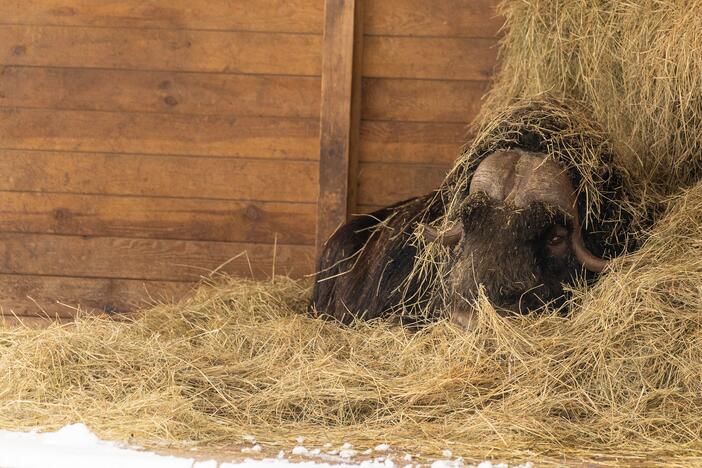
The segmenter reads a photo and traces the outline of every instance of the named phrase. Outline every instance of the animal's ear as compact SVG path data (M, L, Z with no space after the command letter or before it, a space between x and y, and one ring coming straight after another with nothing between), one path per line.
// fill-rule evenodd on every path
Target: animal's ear
M423 226L423 231L425 239L429 242L435 242L437 241L448 247L453 247L460 241L463 236L463 230L462 223L456 222L451 228L446 231L440 233L432 226L425 224Z

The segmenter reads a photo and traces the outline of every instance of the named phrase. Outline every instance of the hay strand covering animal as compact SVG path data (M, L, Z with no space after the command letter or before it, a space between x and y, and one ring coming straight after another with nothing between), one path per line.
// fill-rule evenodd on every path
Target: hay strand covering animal
M604 259L625 252L630 247L626 241L631 222L622 173L612 165L612 157L602 137L581 112L554 101L524 101L506 109L489 122L441 187L434 192L354 219L336 231L324 247L310 305L312 313L349 323L356 318L370 319L398 315L408 324L450 314L466 324L481 290L498 310L521 313L562 305L565 299L564 285L594 281L607 265Z
M406 450L436 458L446 448L468 459L547 462L598 461L613 465L652 464L691 466L702 458L702 184L698 181L702 150L700 3L695 1L647 0L636 2L604 2L519 0L503 4L507 25L501 52L503 68L484 107L476 139L469 144L446 181L426 203L441 210L424 212L406 238L419 251L408 279L439 289L419 293L443 299L450 284L450 250L438 242L426 242L419 224L428 224L439 233L448 233L460 217L475 169L490 153L511 148L551 155L567 172L578 195L578 214L586 247L594 256L611 260L595 284L572 284L566 316L550 313L502 317L479 291L471 334L442 320L415 333L383 322L358 322L348 328L306 316L307 287L284 277L261 283L222 279L217 286L205 285L182 303L158 305L142 312L132 323L80 316L75 324L41 329L0 329L0 427L11 429L54 428L80 419L103 436L151 445L230 443L251 434L273 455L281 448L291 449L302 435L308 447L348 442L360 450L386 441L400 457Z

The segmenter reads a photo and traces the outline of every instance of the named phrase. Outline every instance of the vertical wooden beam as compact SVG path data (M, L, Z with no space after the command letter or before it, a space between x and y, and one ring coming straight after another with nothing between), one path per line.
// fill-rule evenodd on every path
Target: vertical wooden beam
M325 19L323 49L320 146L319 181L319 194L317 214L317 230L316 239L318 252L328 238L355 208L358 165L358 156L361 108L361 73L363 30L362 0L325 0Z

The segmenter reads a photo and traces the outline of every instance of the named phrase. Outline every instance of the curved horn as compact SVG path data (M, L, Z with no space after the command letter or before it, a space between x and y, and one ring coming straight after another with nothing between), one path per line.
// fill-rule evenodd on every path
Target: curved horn
M445 231L442 235L442 243L447 246L451 246L455 245L460 241L463 236L463 228L462 223L456 222L449 230Z
M439 232L433 227L427 224L422 224L423 229L422 233L425 239L429 242L435 242L440 236Z
M582 238L581 227L577 221L577 217L574 217L575 223L572 230L571 241L573 250L578 261L588 270L595 273L600 273L604 270L608 263L608 261L593 255L586 247Z
M433 242L438 241L442 244L449 247L456 245L459 242L463 235L463 229L460 222L456 222L450 229L441 233L431 226L427 224L423 224L424 231L424 235L428 242Z

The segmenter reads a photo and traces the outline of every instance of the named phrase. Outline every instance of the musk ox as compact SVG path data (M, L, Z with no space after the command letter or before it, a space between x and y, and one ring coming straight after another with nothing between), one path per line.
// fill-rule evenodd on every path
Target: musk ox
M573 177L565 166L545 153L509 148L488 153L475 168L452 225L440 231L430 225L445 213L434 192L353 219L339 228L327 241L319 258L317 274L310 305L311 314L348 323L354 320L404 315L408 310L423 310L430 319L437 288L427 287L437 280L436 266L424 265L422 276L414 274L419 250L428 244L447 249L450 263L446 287L439 295L457 317L464 317L482 291L496 309L505 313L527 313L565 300L564 287L582 280L591 281L607 266L602 247L595 256L585 242L585 229L579 209L586 200L579 200ZM425 242L415 242L418 235L423 236Z

